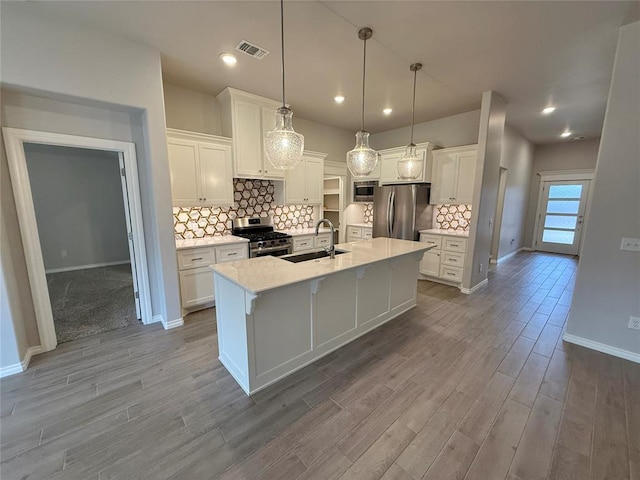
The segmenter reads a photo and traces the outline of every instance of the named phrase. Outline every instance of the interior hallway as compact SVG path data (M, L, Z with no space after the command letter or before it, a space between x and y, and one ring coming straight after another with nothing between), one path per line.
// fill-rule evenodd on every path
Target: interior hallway
M418 307L251 398L245 395L218 361L214 310L206 310L187 317L185 327L165 332L160 325L136 325L64 344L55 351L35 357L27 372L0 380L2 478L99 479L128 478L171 479L352 479L441 480L446 478L527 480L532 478L619 480L640 477L640 365L561 342L561 335L571 301L577 259L540 253L520 253L492 270L489 286L471 295L462 295L456 288L420 281Z

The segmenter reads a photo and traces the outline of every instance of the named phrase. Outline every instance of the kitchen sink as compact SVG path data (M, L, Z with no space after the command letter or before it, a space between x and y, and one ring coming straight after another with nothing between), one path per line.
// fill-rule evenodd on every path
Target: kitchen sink
M327 252L323 250L320 251L305 253L283 257L279 257L282 259L294 263L298 263L312 260L316 260L329 257L331 255ZM345 253L349 253L347 251L337 250L336 249L335 254L338 255Z

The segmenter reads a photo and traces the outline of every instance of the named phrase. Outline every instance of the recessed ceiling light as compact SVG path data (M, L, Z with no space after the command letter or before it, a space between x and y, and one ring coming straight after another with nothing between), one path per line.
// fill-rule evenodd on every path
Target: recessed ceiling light
M390 115L392 112L393 111L392 108L387 108L383 109L383 111L384 115Z
M566 131L561 134L562 139L563 138L566 138L572 135L572 132L570 131Z
M229 66L234 66L237 62L236 56L230 53L223 53L219 56L225 64Z
M543 114L547 115L553 113L556 109L556 107L554 106L547 106L549 107L545 107L542 111Z
M345 97L341 95L338 95L334 97L334 101L339 104L343 103L345 99Z

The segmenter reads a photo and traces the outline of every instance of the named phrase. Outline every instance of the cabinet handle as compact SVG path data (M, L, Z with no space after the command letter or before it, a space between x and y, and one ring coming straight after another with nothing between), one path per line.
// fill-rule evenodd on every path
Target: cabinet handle
M232 252L234 253L227 253L227 256L233 256L237 255L237 252Z
M203 201L206 201L208 199L204 198L203 197Z
M196 257L198 258L193 258L192 261L196 261L201 260L204 258L202 257Z

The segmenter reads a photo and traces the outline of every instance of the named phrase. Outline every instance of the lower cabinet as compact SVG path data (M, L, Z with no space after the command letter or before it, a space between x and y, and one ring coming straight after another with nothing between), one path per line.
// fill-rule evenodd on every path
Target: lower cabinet
M320 233L316 236L317 235L301 235L293 237L293 252L295 253L315 249L329 247L331 240L331 235L328 231L324 233Z
M462 276L464 267L467 239L456 236L449 236L430 234L420 234L420 242L427 243L435 247L425 253L419 267L419 272L423 275L431 277L434 281L442 280L446 283L451 283L458 284L462 282Z
M351 242L361 240L372 239L372 227L367 227L351 225L347 225L347 242Z
M213 273L209 266L218 263L223 263L248 258L248 247L246 243L240 244L227 244L215 247L199 247L180 250L177 252L181 301L182 309L187 310L196 309L196 307L207 306L215 302Z

